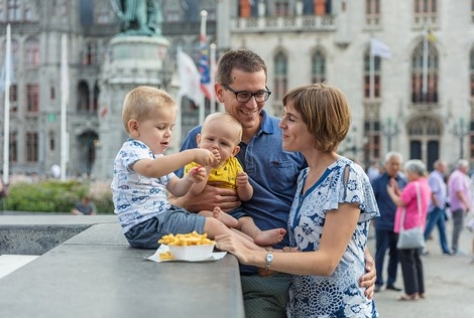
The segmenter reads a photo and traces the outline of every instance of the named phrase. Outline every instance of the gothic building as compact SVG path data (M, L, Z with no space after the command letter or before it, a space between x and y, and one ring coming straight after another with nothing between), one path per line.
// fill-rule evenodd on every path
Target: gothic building
M167 56L163 82L165 90L176 76L176 49L181 48L197 62L199 58L200 10L207 10L207 43L217 44L217 57L228 49L244 47L254 50L265 59L268 69L268 87L273 92L265 107L272 114L280 117L282 110L281 98L287 90L301 84L324 81L339 87L346 93L353 112L352 130L338 151L365 164L374 161L383 161L384 154L391 150L401 152L405 159L420 158L431 167L438 157L452 163L459 158L474 159L474 1L420 0L159 0L163 14L162 33L171 43ZM110 109L99 105L101 89L101 68L109 53L107 44L119 31L119 22L113 8L114 0L10 0L0 2L0 58L5 56L5 32L7 24L11 25L14 76L10 90L10 118L9 151L10 173L33 173L48 175L53 164L59 164L61 155L60 104L60 76L61 36L66 33L68 40L68 60L70 80L70 96L67 108L68 154L67 175L73 176L91 173L96 159L97 143L108 143L99 136L99 128ZM182 134L197 123L197 108L189 99L181 101L182 117ZM3 111L4 101L0 98L1 111L0 126L4 125Z

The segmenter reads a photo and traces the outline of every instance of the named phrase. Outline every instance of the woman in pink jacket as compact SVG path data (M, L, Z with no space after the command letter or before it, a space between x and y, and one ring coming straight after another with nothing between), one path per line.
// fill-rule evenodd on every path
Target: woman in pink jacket
M394 202L398 207L395 218L394 232L399 234L403 210L405 209L404 229L410 229L422 225L424 230L431 193L431 191L426 176L426 165L420 160L408 160L403 167L408 180L408 183L400 194L396 185L388 184L388 193ZM422 261L420 257L421 251L418 247L411 249L400 249L399 254L403 277L405 293L398 300L417 300L420 298L425 298L425 291ZM421 212L418 208L417 193L419 194L421 201Z

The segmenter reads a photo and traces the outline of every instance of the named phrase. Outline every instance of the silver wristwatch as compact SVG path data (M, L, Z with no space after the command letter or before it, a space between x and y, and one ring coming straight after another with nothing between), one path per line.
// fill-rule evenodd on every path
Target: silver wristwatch
M265 269L268 270L273 260L273 255L271 251L268 251L266 256L266 260Z

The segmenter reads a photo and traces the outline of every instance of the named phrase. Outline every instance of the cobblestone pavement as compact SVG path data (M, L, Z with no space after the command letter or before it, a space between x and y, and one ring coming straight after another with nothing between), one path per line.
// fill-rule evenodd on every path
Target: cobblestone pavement
M474 288L474 264L470 264L473 234L465 228L461 234L460 247L466 254L451 256L442 254L438 238L438 232L436 227L433 232L433 239L427 242L428 255L422 257L425 276L426 298L415 301L398 301L397 298L403 293L394 291L382 289L379 293L375 293L374 299L381 318L474 318L474 304L473 300ZM402 272L399 265L397 276L396 286L403 288ZM369 248L373 256L375 255L375 237L369 240ZM451 222L448 222L448 243L451 238ZM385 259L384 273L385 280L388 254Z

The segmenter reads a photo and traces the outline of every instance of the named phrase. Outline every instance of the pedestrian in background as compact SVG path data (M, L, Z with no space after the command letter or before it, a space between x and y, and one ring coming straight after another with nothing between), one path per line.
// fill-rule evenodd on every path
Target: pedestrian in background
M96 215L97 211L96 212L96 207L94 203L89 200L91 199L87 196L82 196L80 203L79 201L71 211L72 214L77 215Z
M460 250L459 243L459 238L463 228L465 215L469 214L471 202L470 177L468 177L469 163L466 159L462 159L457 162L456 168L449 177L448 182L448 195L450 208L452 216L453 226L452 240L451 247L454 254L464 253Z
M451 253L447 240L446 229L446 213L445 211L447 199L447 185L445 181L445 176L447 168L446 162L440 159L439 159L434 162L434 170L429 174L428 181L432 193L428 210L428 214L426 226L424 234L425 241L428 239L435 226L438 228L441 248L443 254L450 255ZM424 254L429 253L425 249Z
M398 185L393 181L387 186L388 194L392 200L397 206L394 231L398 234L400 232L402 219L403 220L403 228L407 230L420 226L425 227L427 212L431 194L431 190L426 177L426 165L420 160L414 159L406 162L404 166L404 171L408 179L408 183L400 193L398 189ZM425 298L425 290L423 268L419 248L404 248L399 250L405 293L397 299L401 301L414 300L421 298ZM401 214L405 214L404 219Z
M377 275L375 286L375 292L379 292L384 284L384 261L387 249L389 250L389 255L387 273L387 282L386 289L397 291L402 289L395 286L398 264L398 255L397 244L398 236L394 231L394 227L395 215L397 207L390 197L387 191L387 186L391 183L397 186L399 190L403 189L407 182L406 178L400 173L402 162L402 155L397 152L388 152L385 157L385 171L378 177L372 181L372 186L380 213L379 217L375 218L375 225L376 243L375 262Z

